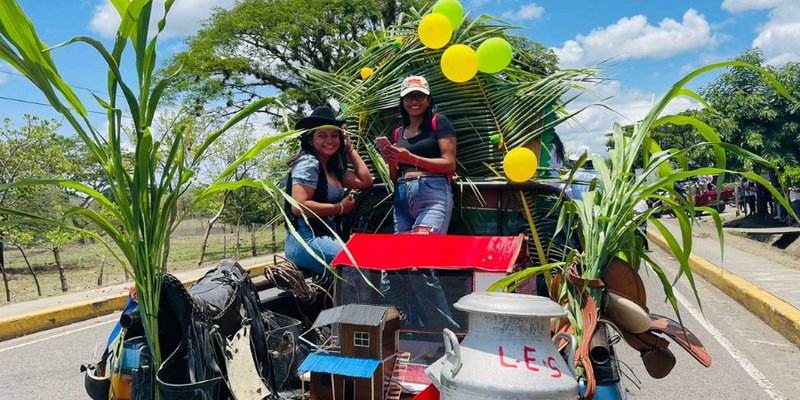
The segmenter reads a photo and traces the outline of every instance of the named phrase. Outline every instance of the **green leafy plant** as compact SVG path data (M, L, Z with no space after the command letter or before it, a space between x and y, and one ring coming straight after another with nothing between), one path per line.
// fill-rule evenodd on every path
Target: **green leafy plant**
M156 80L154 74L157 59L156 44L174 0L164 1L164 16L151 32L150 21L154 2L150 0L111 0L121 19L112 48L108 49L97 40L87 37L77 37L52 48L41 41L33 25L16 1L0 1L0 58L24 75L39 89L53 108L64 116L66 122L102 167L109 185L107 195L79 182L61 179L30 179L1 184L0 190L43 185L57 185L93 198L98 210L76 207L67 211L65 216L76 216L92 222L103 234L60 223L59 218L50 218L4 207L0 212L35 222L52 224L92 237L105 244L120 263L134 278L146 336L157 368L162 359L158 338L158 317L161 285L169 249L170 236L180 220L177 207L179 199L191 184L197 167L209 147L231 127L265 105L272 99L264 99L246 106L193 150L183 139L193 132L178 130L167 139L157 137L152 125L164 90L172 77ZM105 133L95 128L89 119L86 107L62 77L49 53L71 44L84 44L93 47L108 66L107 99L94 96L98 104L106 110L108 127ZM130 115L132 144L135 148L132 160L126 159L123 128L123 110ZM130 84L121 71L122 54L132 55L135 84ZM287 135L262 139L259 150ZM125 100L118 104L118 94Z
M613 148L609 150L608 160L593 154L591 158L599 176L580 200L565 201L560 211L558 232L565 228L581 244L581 249L572 251L564 262L576 264L580 277L587 281L605 278L606 269L613 257L621 257L637 270L642 265L649 267L661 281L665 296L680 319L677 301L672 289L676 282L685 276L699 305L700 298L689 262L692 246L692 223L697 211L711 214L719 236L721 253L724 246L721 218L715 209L707 207L695 207L691 199L684 199L673 187L674 182L697 176L718 175L717 186L721 185L726 174L742 175L763 185L787 208L788 202L768 181L755 173L735 171L726 168L726 157L731 154L770 169L776 169L774 165L763 158L732 144L722 142L718 134L709 125L690 115L662 115L668 104L677 97L688 96L708 106L697 94L685 88L686 84L697 76L715 69L728 67L749 68L763 75L779 93L788 98L789 94L768 72L758 67L741 62L732 61L709 65L692 72L678 82L653 106L644 119L627 132L616 123L612 132ZM664 271L644 250L637 228L645 222L652 223L664 237L680 266L677 276L670 278ZM601 305L602 287L584 287L563 278L558 289L559 298L567 298L571 323L575 326L577 335L582 335L583 327L580 310L587 295L592 297L597 305ZM685 125L693 127L700 139L696 144L682 149L662 149L652 136L653 129L666 124ZM716 165L709 167L689 168L686 155L704 149L714 155ZM681 234L677 237L652 215L667 210L674 212ZM531 276L530 272L523 271L494 285L495 289L506 288L517 279ZM637 203L650 200L659 205L640 213L633 210ZM584 155L577 162L567 183L571 183L572 177L578 168L588 160L589 155ZM633 172L638 162L643 168L639 175Z

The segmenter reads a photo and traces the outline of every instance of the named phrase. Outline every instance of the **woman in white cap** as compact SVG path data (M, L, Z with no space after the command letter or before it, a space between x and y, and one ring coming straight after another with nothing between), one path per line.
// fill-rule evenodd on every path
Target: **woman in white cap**
M332 108L324 106L315 109L311 115L300 120L295 125L295 129L307 131L300 136L300 152L290 160L291 170L287 177L287 191L302 207L292 207L286 202L287 213L293 225L307 245L312 249L317 256L330 263L341 249L340 243L332 237L331 231L337 231L341 216L350 213L355 207L354 198L345 195L347 189L364 189L370 187L373 182L367 166L351 144L348 132L344 128L344 122L336 119ZM300 268L321 275L326 273L326 267L314 258L293 235L289 234L286 239L285 246L286 257ZM348 164L352 164L353 170L348 170Z
M402 83L400 93L400 110L403 125L395 129L391 137L391 144L381 146L381 152L390 169L391 179L395 181L394 208L395 233L434 234L446 234L452 216L453 200L451 181L456 165L456 132L449 120L444 115L433 112L433 100L427 80L420 76L408 76ZM433 269L419 269L405 272L401 278L411 287L415 295L408 306L407 324L414 326L454 327L459 326L454 320L442 286ZM389 291L388 280L382 280L382 290Z
M381 153L389 166L392 180L397 182L394 205L395 233L446 234L452 214L453 200L450 179L455 172L456 162L456 133L450 121L443 115L438 113L434 114L432 108L433 99L430 93L428 82L422 76L409 76L402 83L400 94L400 110L403 122L402 126L394 130L390 145L381 147Z

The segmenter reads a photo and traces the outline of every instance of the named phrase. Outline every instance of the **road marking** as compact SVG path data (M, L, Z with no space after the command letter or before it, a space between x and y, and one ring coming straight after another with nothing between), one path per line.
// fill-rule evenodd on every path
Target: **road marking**
M737 349L734 346L716 327L706 320L704 316L682 295L675 288L673 292L676 298L690 313L716 340L732 357L741 367L772 400L787 400L782 394L775 389L771 381L767 378Z
M783 347L787 348L791 346L790 345L781 343L777 343L773 342L759 340L753 339L747 339L748 341L752 343L756 343L770 345L778 347Z
M27 342L5 348L0 349L0 353L29 345L38 343L63 336L78 332L89 329L95 328L99 326L119 321L118 320L118 317L113 319L106 321L99 322L92 325L83 327L53 335Z

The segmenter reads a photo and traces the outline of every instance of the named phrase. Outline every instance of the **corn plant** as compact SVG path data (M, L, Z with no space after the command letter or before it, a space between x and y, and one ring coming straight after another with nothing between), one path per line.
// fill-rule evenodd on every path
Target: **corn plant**
M692 223L697 212L706 212L712 216L720 241L720 252L725 248L721 217L715 209L708 207L696 207L691 198L683 198L673 187L674 182L697 176L718 175L716 187L721 187L726 175L740 175L764 185L788 211L788 202L768 181L753 172L735 171L726 168L726 156L732 154L768 169L777 167L759 156L730 143L724 143L712 127L693 117L677 115L662 115L668 104L677 97L687 96L712 109L700 96L684 86L694 78L715 69L730 67L750 68L764 75L779 93L788 98L789 94L768 71L745 63L732 61L709 65L692 72L672 86L668 92L653 106L643 120L635 125L632 133L626 134L618 123L612 129L613 146L606 160L597 155L584 155L578 160L567 182L568 186L576 170L590 158L598 172L598 178L591 183L589 191L584 193L581 200L574 199L564 202L559 215L559 231L565 228L581 245L580 250L574 249L565 261L578 263L580 275L586 280L604 279L606 268L614 257L622 257L637 269L643 264L654 272L662 284L665 297L680 320L679 308L673 290L675 283L685 276L699 305L700 298L689 262L692 248ZM677 276L670 278L664 271L644 250L642 239L636 235L637 227L646 222L653 224L664 237L680 266ZM695 128L702 141L696 145L683 149L662 149L651 137L651 129L664 124L689 125ZM583 332L580 310L586 295L592 296L596 304L601 305L602 288L579 287L568 279L563 279L559 288L559 298L568 298L570 319L579 337ZM686 155L701 147L714 154L717 163L713 166L689 169ZM680 234L677 238L653 214L673 211L680 228ZM532 271L523 271L495 284L495 288L509 287L514 282L532 275ZM647 200L656 200L661 205L642 213L634 212L635 204ZM640 158L643 162L642 172L635 175L633 166Z
M11 209L0 209L0 213L11 214L34 222L49 223L75 230L105 244L122 266L132 275L135 282L145 332L157 369L162 359L158 338L158 318L161 284L166 265L170 236L180 221L177 207L179 198L192 183L198 165L209 146L231 127L272 100L263 99L248 106L211 134L193 151L184 141L187 132L179 130L169 139L154 137L153 122L164 90L170 82L170 76L157 81L154 72L157 59L156 44L174 0L164 1L164 16L151 32L149 23L153 7L153 0L111 0L121 19L111 50L93 38L77 37L51 48L41 41L34 26L15 0L5 0L0 3L0 57L26 77L40 90L52 107L62 115L74 132L103 167L109 186L107 193L101 193L79 182L59 179L24 180L0 185L0 189L40 185L55 185L69 188L93 199L99 210L72 207L65 215L84 218L96 224L103 235L59 223L59 219L51 219ZM108 129L102 133L89 120L86 107L60 75L49 52L74 44L88 45L96 50L108 67L107 84L108 98L93 97L106 112ZM123 139L123 110L130 115L134 150L132 164L126 160ZM135 84L130 84L120 71L123 54L132 55ZM289 134L263 138L257 146L259 150ZM117 103L118 93L124 101Z

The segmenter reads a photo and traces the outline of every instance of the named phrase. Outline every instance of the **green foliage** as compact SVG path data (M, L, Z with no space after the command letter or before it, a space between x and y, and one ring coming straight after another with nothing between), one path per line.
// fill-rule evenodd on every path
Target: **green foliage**
M697 145L704 141L702 136L698 135L694 126L690 125L663 124L653 128L650 134L653 142L657 143L661 148L670 149L687 150L686 155L687 166L692 169L709 166L713 166L715 161L713 153L708 152L708 149ZM709 111L705 110L688 110L678 114L678 115L697 119L703 121L707 121ZM634 125L627 125L622 127L625 136L630 137L633 131ZM607 137L606 147L610 150L614 148L614 143L612 138L613 134L609 133ZM634 165L635 168L641 168L643 159L639 158ZM735 164L730 166L737 170L738 169Z
M783 185L786 187L800 187L800 166L796 165L794 166L786 166L785 171L783 175L784 180Z
M156 31L149 31L153 4L152 0L113 0L112 4L122 18L111 51L92 38L77 37L52 49L41 41L33 25L16 1L0 1L0 58L29 79L45 96L53 108L60 113L102 168L108 190L101 192L86 184L64 179L27 179L0 183L0 193L9 189L49 186L59 186L92 198L95 209L72 207L66 212L65 217L76 215L91 221L116 248L114 256L134 277L146 337L153 355L155 370L161 364L161 354L158 336L158 317L161 285L168 254L170 236L179 221L177 213L179 198L189 187L206 150L231 127L264 106L268 101L256 102L244 108L226 123L206 136L197 146L184 146L186 129L179 129L167 137L154 129L154 119L165 88L169 85L171 77L156 79L154 72L157 58L156 44L174 0L164 1L164 18L158 21ZM107 112L107 131L104 135L90 123L85 106L60 76L50 52L75 43L89 45L101 55L108 66L108 99L94 98ZM97 233L65 224L64 220L0 206L0 213L38 223L48 223L87 235L106 243ZM121 118L123 107L131 117L130 139L135 149L131 157L123 150L125 138ZM120 72L123 54L132 59L135 83L130 85ZM125 101L118 104L118 92Z
M724 73L709 85L699 91L706 98L714 110L708 114L706 120L726 142L738 144L744 149L760 155L772 162L782 165L798 165L800 159L800 107L795 99L800 98L800 62L791 62L779 67L767 65L760 49L756 48L748 51L733 59L764 68L772 74L789 91L790 97L784 97L772 90L770 82L762 75L748 68L734 68ZM748 170L752 165L748 162L745 166Z
M239 108L256 98L260 98L277 90L280 103L273 103L273 107L267 110L276 120L282 119L283 104L298 118L306 105L321 105L327 100L325 94L309 92L307 84L302 80L304 67L334 72L355 56L360 46L367 45L371 39L369 32L394 22L400 13L421 5L425 1L336 0L242 0L229 10L217 9L201 30L188 40L188 50L173 56L164 74L178 73L178 80L170 90L188 95L187 103L199 107L217 101L224 101L228 106Z
M584 247L576 256L581 268L581 276L587 279L604 278L605 270L612 258L622 255L636 269L642 260L660 279L667 299L680 318L677 302L671 288L683 275L688 280L699 304L700 300L688 261L692 245L692 222L690 217L695 215L695 205L678 195L672 187L673 182L695 176L718 175L718 187L726 174L739 174L763 184L786 207L788 203L768 181L753 173L728 170L727 159L729 154L768 169L775 169L775 165L765 159L732 144L724 143L712 128L695 117L686 114L661 116L667 105L674 99L685 94L682 87L697 76L717 68L732 67L750 70L762 75L780 96L789 96L785 89L765 70L745 63L733 61L706 66L694 71L678 82L654 105L645 118L626 134L620 125L615 125L613 131L614 148L610 150L608 163L596 156L591 157L599 173L598 190L591 190L583 195L583 200L573 200L565 203L560 216L561 223L570 227ZM652 223L665 238L680 265L679 275L670 281L658 264L645 253L636 232L639 225L646 222ZM690 126L697 136L697 143L681 149L669 148L664 150L653 134L654 130L667 124ZM676 238L661 222L650 216L666 209L673 210L680 228L680 237ZM688 155L699 150L714 155L714 166L693 168L686 161ZM641 213L634 212L635 204L647 200L659 200L662 205ZM578 309L584 288L567 285L574 301L572 309ZM715 210L708 208L697 208L712 215L719 233L721 250L723 245L721 221ZM600 304L601 289L588 289L588 293ZM642 174L634 175L633 168L641 160L643 170ZM585 155L578 163L576 168L586 161Z
M594 76L595 70L562 70L543 76L532 71L540 68L525 61L539 59L536 54L527 53L525 48L514 48L520 54L505 71L495 74L479 73L472 79L464 83L454 83L444 77L440 67L440 59L444 49L433 50L423 47L416 34L420 15L413 14L405 18L405 23L390 27L379 37L385 39L401 36L405 38L400 49L394 48L390 40L377 40L360 55L335 72L308 69L309 81L321 91L332 92L334 99L349 106L342 112L359 135L358 148L367 155L385 182L389 182L382 159L373 148L374 137L391 135L394 128L401 124L399 106L399 86L405 76L420 75L427 77L437 111L447 116L458 133L457 162L457 174L465 179L496 176L507 149L522 146L529 146L545 132L572 116L558 114L558 110L573 99L563 97L571 89L579 88L585 82L599 80ZM513 27L499 20L481 16L477 19L464 21L453 35L453 42L477 48L484 39L495 36L515 38L507 31ZM506 147L501 149L490 143L489 136L499 133L503 135ZM360 78L359 70L364 66L371 66L376 72L365 81ZM551 116L553 123L545 123Z

